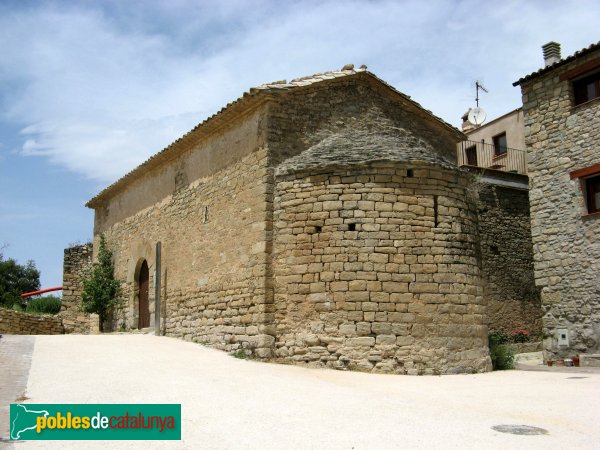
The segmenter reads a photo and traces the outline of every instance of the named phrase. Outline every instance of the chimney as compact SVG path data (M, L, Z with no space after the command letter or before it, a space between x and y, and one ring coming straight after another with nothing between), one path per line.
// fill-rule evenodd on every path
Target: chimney
M542 46L544 59L545 63L545 67L551 66L553 64L561 60L560 44L552 41Z
M471 109L470 107L463 115L461 118L463 122L462 123L462 131L466 133L473 130L477 127L472 124L468 121L468 115Z

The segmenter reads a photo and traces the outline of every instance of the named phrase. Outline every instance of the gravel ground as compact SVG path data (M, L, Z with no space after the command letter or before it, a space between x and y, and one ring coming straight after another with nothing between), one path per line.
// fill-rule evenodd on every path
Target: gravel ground
M182 440L177 442L157 441L71 441L33 441L14 443L14 449L112 448L267 449L298 449L501 448L529 449L600 448L600 377L598 373L511 371L472 375L414 377L357 373L271 364L236 359L221 352L171 338L125 334L93 336L36 336L26 396L30 398L26 403L182 403ZM517 435L493 430L497 425L526 425L546 429L546 435Z

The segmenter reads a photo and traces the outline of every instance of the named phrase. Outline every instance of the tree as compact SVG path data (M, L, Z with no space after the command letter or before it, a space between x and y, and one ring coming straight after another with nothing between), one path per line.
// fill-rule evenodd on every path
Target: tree
M20 294L35 291L40 289L40 273L37 269L33 261L28 261L26 265L21 265L11 258L5 260L1 251L0 254L0 305L8 307L12 307L15 303L24 306L24 301L21 299Z
M89 313L94 313L98 314L100 331L104 331L103 326L105 320L113 307L117 304L120 293L120 282L114 278L114 268L112 260L112 252L107 248L104 236L101 234L97 260L93 265L90 276L83 281L82 302L82 311Z

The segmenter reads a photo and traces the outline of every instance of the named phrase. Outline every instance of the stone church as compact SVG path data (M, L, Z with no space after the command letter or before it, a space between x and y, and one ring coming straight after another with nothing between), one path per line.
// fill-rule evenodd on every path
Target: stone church
M370 72L349 65L340 70L255 87L91 199L87 205L95 210L95 247L102 234L114 254L116 277L122 281L123 299L112 326L129 329L154 325L154 285L160 279L160 332L228 351L241 351L260 359L329 366L334 368L414 374L478 372L492 369L487 344L485 276L482 272L477 179L456 165L456 144L466 136ZM155 243L161 242L160 273L156 271ZM524 271L531 270L531 256Z

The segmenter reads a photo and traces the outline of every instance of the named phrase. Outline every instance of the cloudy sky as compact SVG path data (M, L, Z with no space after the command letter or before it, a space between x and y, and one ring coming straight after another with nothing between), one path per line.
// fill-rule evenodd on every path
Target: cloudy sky
M254 85L340 68L347 63L361 64L450 123L459 126L461 114L474 105L474 81L480 79L489 90L480 103L493 118L520 106L520 92L511 82L543 66L541 45L551 40L561 42L563 57L599 40L600 2L590 0L496 1L376 1L126 0L52 1L0 0L0 241L5 257L12 257L23 263L32 258L41 270L44 287L62 284L62 249L72 243L89 241L93 232L93 213L82 205L96 193Z

